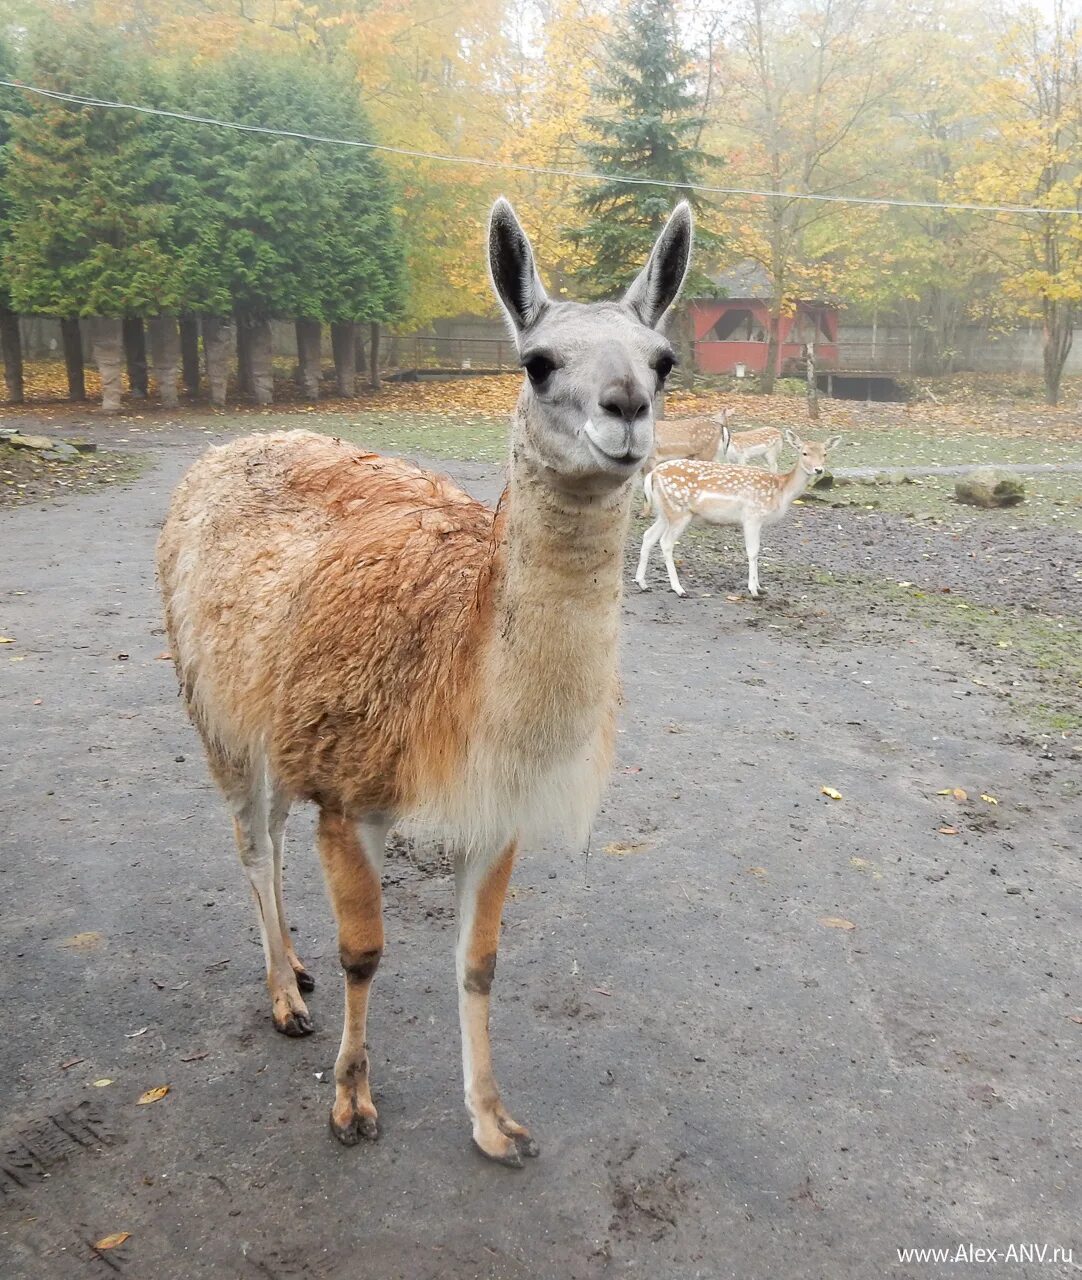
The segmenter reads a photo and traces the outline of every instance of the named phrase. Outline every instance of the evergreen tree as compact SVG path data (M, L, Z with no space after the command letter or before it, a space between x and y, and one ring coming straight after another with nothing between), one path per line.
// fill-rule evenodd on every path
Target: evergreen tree
M12 115L12 139L5 185L11 204L6 266L13 303L20 312L115 317L152 313L177 307L184 293L182 265L173 248L173 211L155 192L156 139L146 117L39 98L30 102L24 114ZM24 78L30 83L95 96L132 101L147 100L152 80L147 62L116 35L79 21L60 22L54 15L47 29L33 35L25 56Z
M586 118L597 139L581 146L593 172L675 184L678 189L605 181L589 184L579 202L589 221L570 237L590 263L580 274L584 288L599 297L618 295L641 267L676 200L686 197L698 213L703 202L689 186L702 180L703 173L718 161L698 147L697 140L704 123L689 78L685 56L677 40L673 0L633 0L626 14L625 25L609 46L609 68L605 82L595 89L595 96L608 110ZM719 248L719 238L699 226L696 234L697 258ZM688 286L700 290L704 283L701 275Z

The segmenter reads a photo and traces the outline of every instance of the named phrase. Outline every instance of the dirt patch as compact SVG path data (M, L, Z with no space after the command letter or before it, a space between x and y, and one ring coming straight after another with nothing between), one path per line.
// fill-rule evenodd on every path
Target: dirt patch
M89 491L114 482L132 480L138 476L142 468L142 461L135 453L99 452L84 454L70 460L56 461L43 458L37 450L15 448L0 443L0 506L14 505Z

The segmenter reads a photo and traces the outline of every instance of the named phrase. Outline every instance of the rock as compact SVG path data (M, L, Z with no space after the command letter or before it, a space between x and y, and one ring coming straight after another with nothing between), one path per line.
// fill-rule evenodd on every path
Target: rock
M68 443L77 451L82 454L88 454L97 452L98 446L96 442L80 438L74 438Z
M957 480L955 487L955 497L958 502L989 509L1014 506L1025 500L1025 486L1020 477L1005 475L992 468L980 468Z
M71 459L79 456L80 451L70 443L61 440L53 441L53 446L52 451L66 459Z
M53 450L55 442L48 437L16 433L9 438L9 442L13 447L36 450Z
M835 478L832 473L825 471L819 478L815 480L811 487L814 490L824 490L833 488L835 483Z

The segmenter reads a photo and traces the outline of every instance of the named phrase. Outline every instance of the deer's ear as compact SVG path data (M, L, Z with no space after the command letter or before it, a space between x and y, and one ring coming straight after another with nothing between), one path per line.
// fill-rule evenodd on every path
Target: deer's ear
M657 240L646 265L625 293L623 301L646 326L656 328L680 294L690 261L693 237L693 218L690 206L685 200L677 205Z
M785 428L783 432L783 436L786 442L795 450L799 452L802 450L802 441L791 428Z
M828 450L836 448L841 442L843 438L839 435L834 435L827 440L824 447Z
M501 196L494 205L490 215L488 241L488 261L493 289L507 317L516 338L537 320L547 301L547 295L537 273L532 247L509 202Z

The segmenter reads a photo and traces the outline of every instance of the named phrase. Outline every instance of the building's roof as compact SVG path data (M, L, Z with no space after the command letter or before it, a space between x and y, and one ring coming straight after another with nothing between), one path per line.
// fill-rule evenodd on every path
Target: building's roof
M753 260L746 259L722 271L707 273L707 277L718 288L720 298L732 300L746 300L769 301L773 296L772 281L765 267ZM820 297L802 298L802 302L819 302L836 308L838 300Z
M762 265L749 259L738 263L726 270L715 273L708 273L708 277L716 285L723 296L739 299L769 300L773 295L773 287L769 274Z

